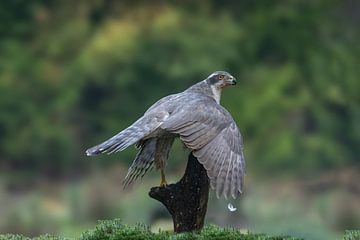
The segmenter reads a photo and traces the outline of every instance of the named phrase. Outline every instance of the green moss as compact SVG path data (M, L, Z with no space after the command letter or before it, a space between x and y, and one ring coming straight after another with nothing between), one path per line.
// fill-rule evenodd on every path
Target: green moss
M98 225L94 229L86 231L77 239L80 240L152 240L207 240L211 239L222 240L294 240L300 239L298 238L283 236L270 236L263 234L242 233L238 230L233 228L223 228L212 225L206 226L202 231L189 233L175 234L171 232L160 231L159 233L154 233L145 225L128 226L122 223L118 218L114 220L100 221ZM30 238L19 235L0 235L0 240L32 240ZM344 240L356 240L360 239L360 231L347 231L343 239ZM67 240L67 238L57 237L49 235L45 235L32 239L35 240Z
M176 234L169 232L161 231L158 233L154 233L150 231L149 227L143 225L129 226L121 223L120 219L102 221L93 229L85 232L77 239L80 240L132 240L169 240L167 239L176 240L205 240L209 239L226 240L238 239L243 240L275 240L292 239L296 240L295 238L287 237L272 237L262 234L252 234L250 233L246 234L240 233L237 229L229 228L221 228L213 225L207 226L200 232ZM0 235L0 240L28 240L32 239L19 235ZM66 238L56 237L45 235L37 238L32 238L35 240L66 240Z

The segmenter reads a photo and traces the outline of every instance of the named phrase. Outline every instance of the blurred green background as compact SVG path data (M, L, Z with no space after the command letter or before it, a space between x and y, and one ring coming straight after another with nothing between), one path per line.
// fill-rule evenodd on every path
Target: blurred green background
M241 229L272 234L289 234L310 239L334 239L343 234L345 229L360 229L360 79L360 2L355 0L231 1L117 1L113 0L47 1L12 0L0 2L0 233L22 233L30 236L46 233L58 234L68 237L76 236L100 219L122 218L125 223L143 222L155 229L172 229L172 223L165 209L147 195L150 188L159 184L159 173L153 172L132 188L123 191L121 184L127 169L136 154L133 148L111 156L102 155L96 158L88 158L83 154L85 149L113 135L133 122L154 102L165 95L178 92L203 79L216 70L226 70L238 78L240 84L223 92L222 104L231 112L243 134L247 164L245 192L235 204L239 211L230 212L224 199L217 200L211 192L207 222L224 226L233 226ZM187 153L179 142L173 148L167 169L168 177L173 182L181 178L186 163Z

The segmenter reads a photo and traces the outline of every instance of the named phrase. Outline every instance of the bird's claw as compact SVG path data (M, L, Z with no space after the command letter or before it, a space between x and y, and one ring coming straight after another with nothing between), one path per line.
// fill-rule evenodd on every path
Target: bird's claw
M161 187L167 187L168 185L166 181L161 181L160 186Z

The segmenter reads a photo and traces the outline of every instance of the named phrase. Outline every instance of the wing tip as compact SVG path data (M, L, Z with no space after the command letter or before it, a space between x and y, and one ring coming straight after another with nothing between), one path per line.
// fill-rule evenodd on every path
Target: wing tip
M227 191L216 191L216 195L217 199L221 199L219 198L223 197L227 200L231 198L231 197L236 200L236 199L240 197L243 193L242 189L236 189L238 190L234 193L231 193L231 191L225 192ZM217 190L215 189L211 186L212 189Z
M85 152L86 156L93 156L98 155L98 154L103 152L105 150L102 148L97 149L89 148L91 149L87 149Z
M86 150L85 154L87 155L85 156L93 156L91 152L88 150L90 149Z

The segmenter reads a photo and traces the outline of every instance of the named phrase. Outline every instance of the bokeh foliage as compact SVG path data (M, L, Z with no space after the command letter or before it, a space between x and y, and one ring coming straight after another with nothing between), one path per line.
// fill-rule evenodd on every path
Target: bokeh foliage
M279 173L314 174L319 171L358 163L360 138L359 60L360 50L358 30L345 2L324 0L314 1L241 1L232 4L225 2L220 5L216 1L206 0L197 3L163 2L156 3L123 1L16 1L1 2L0 41L0 135L0 167L8 170L15 169L19 172L57 176L76 173L79 168L86 169L89 165L83 154L85 148L106 138L125 127L138 117L154 102L162 96L179 91L204 78L213 71L221 69L227 70L239 78L239 86L224 93L223 104L233 115L241 129L245 139L245 150L251 172L266 173L270 171ZM120 157L128 163L132 160L133 152L126 152Z
M163 96L183 90L216 70L227 70L238 78L238 86L224 90L222 103L233 115L244 136L247 171L245 194L241 197L237 215L228 215L224 200L210 200L207 221L224 226L233 226L274 235L287 235L315 239L331 239L341 235L345 229L357 229L359 224L358 176L360 135L359 63L360 57L359 19L360 3L350 0L306 0L170 1L63 0L12 0L0 2L0 207L0 233L21 233L33 237L45 233L78 236L98 219L121 217L126 223L145 222L153 227L164 226L157 204L147 198L147 190L158 183L158 176L154 174L133 189L120 190L124 175L135 154L134 148L118 154L90 159L84 156L85 149L111 136L133 122L154 102ZM175 181L182 173L186 157L181 145L177 141L167 168L170 181ZM347 233L347 239L357 238L358 231ZM126 233L136 233L133 228L127 228ZM96 229L87 235L95 236ZM275 179L286 174L287 178Z

